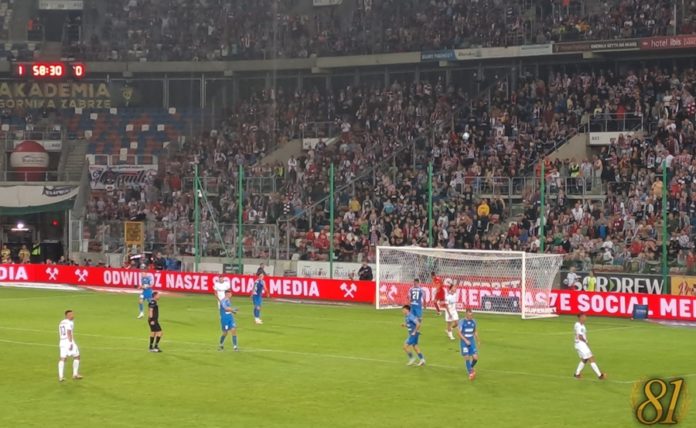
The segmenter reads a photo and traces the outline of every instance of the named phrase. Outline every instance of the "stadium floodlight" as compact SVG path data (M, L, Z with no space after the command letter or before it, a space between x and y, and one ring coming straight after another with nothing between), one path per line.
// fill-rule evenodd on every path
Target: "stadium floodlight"
M18 222L16 226L10 230L17 232L22 232L29 231L29 227L28 229L23 222Z
M435 248L407 247L378 247L376 270L376 309L399 307L408 302L408 293L417 278L426 293L426 301L431 302L435 291L430 279L433 272L447 285L454 284L457 290L458 302L461 309L468 308L481 312L511 314L518 314L525 319L551 317L556 315L551 303L551 290L562 263L562 256L554 254L536 254L514 251L459 250Z

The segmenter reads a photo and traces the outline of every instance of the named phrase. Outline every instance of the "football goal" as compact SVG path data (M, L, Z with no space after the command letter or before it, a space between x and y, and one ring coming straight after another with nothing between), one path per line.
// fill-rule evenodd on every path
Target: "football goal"
M432 307L435 288L431 277L433 273L447 286L454 285L459 308L491 313L518 314L525 319L556 316L551 300L551 290L562 263L562 256L553 254L536 254L512 251L459 250L413 247L378 247L376 270L376 309L396 308L409 302L408 292L417 280L425 291L427 307Z

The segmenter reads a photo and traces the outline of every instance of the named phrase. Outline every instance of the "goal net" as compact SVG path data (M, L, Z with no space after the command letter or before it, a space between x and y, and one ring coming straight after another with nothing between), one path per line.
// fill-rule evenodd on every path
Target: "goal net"
M408 303L408 292L417 278L425 292L427 307L434 307L434 295L436 287L432 284L431 273L435 273L446 286L455 285L459 309L471 308L472 310L492 313L519 314L525 319L555 316L555 310L551 305L551 289L562 263L560 255L502 251L458 250L412 247L378 247L376 271L376 309L395 308Z

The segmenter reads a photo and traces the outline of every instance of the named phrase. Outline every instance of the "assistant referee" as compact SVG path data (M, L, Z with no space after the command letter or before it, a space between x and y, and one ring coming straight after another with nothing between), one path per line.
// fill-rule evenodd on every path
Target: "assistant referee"
M149 352L162 352L159 347L159 343L162 336L162 329L159 323L159 308L158 304L159 296L159 292L154 292L148 306L149 307L148 314L148 321L150 329L149 344Z

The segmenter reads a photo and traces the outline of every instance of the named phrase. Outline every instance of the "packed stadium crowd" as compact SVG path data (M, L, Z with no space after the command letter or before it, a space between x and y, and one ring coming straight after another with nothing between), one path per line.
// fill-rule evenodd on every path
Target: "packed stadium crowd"
M328 56L465 48L477 46L492 47L565 41L626 38L695 33L696 6L690 3L680 3L675 14L673 2L665 0L657 2L616 0L583 3L571 0L559 8L545 1L516 1L504 3L492 0L468 1L365 0L345 1L340 14L335 7L312 7L298 0L263 0L255 2L259 7L249 8L244 1L117 0L105 2L106 14L97 25L86 22L100 30L76 44L72 42L69 49L75 57L99 60L168 61L175 60L198 61L234 59L303 58L313 55Z
M236 106L216 130L208 131L170 157L167 173L142 186L93 194L86 217L94 225L90 237L109 235L96 229L112 227L102 220L148 219L148 239L169 254L193 254L193 195L190 178L196 162L212 197L211 212L202 209L202 248L210 255L219 253L213 220L226 224L237 222L237 169L243 165L246 180L272 179L274 189L246 192L242 215L244 224L279 224L279 236L251 229L243 235L245 256L267 256L280 245L280 256L314 260L328 259L329 241L328 167L334 162L336 181L335 255L338 260L374 260L375 245L428 245L428 161L433 162L433 245L449 248L480 248L540 251L542 243L546 250L565 254L568 261L582 267L597 263L644 271L657 267L661 238L661 163L667 163L669 257L674 266L694 268L691 220L696 218L696 203L691 187L696 177L696 161L692 162L696 105L692 92L696 74L690 69L679 71L647 68L639 70L569 74L551 73L547 79L529 78L512 89L503 81L493 87L490 97L473 99L461 91L438 82L395 83L387 87L344 87L333 93L317 91L255 95ZM552 159L544 156L592 121L620 120L630 115L644 125L645 132L627 132L590 159ZM268 146L299 137L304 124L329 118L336 130L285 163L259 164ZM539 180L541 159L545 157L546 207L545 238L540 238ZM234 227L222 228L225 242L236 241ZM508 183L523 200L510 199Z

